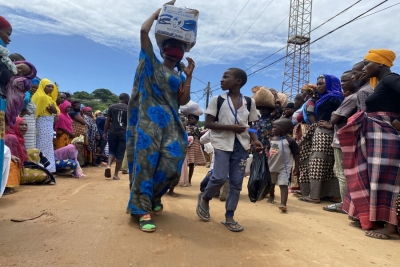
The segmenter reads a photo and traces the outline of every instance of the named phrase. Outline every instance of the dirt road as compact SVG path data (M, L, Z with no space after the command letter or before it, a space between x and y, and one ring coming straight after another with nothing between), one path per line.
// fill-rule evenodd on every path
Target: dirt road
M346 215L334 214L322 210L323 204L307 204L289 195L288 210L287 214L282 214L278 209L276 204L269 204L264 201L255 204L250 202L247 196L246 179L235 218L246 228L242 233L231 233L220 222L224 215L224 204L218 200L211 201L211 222L201 222L195 213L199 183L207 171L204 167L196 167L193 186L185 188L180 187L176 190L180 195L176 198L164 196L164 213L155 219L158 231L150 234L141 232L138 228L138 223L125 213L129 191L127 174L119 181L106 180L103 176L104 168L84 168L87 177L82 179L58 178L55 186L21 186L18 192L12 195L3 196L0 200L0 266L200 266L400 266L400 241L377 240L365 237L362 231L348 226L349 222ZM45 212L43 216L33 220L22 222L14 222L10 219L23 219L37 216Z

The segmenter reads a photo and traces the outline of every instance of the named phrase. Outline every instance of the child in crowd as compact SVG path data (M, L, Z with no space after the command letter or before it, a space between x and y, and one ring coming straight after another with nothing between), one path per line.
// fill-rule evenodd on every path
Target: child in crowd
M253 141L254 148L258 151L262 151L262 144L258 139L256 133L248 131L254 121L258 119L256 108L255 101L250 98L243 96L240 91L241 87L247 82L247 76L244 70L236 68L231 68L225 71L221 80L221 89L230 91L217 97L214 97L206 111L206 117L205 126L211 130L211 142L214 147L214 152L215 162L219 163L214 165L213 174L204 192L201 192L198 197L198 202L196 210L197 215L204 221L210 221L209 202L219 191L226 181L230 182L226 205L225 220L221 222L231 231L238 232L244 229L238 222L234 220L234 213L237 207L244 177L245 171L245 167L250 147L250 141ZM222 104L218 108L218 101L219 97L223 99ZM250 108L247 107L250 100Z
M70 144L64 147L58 149L54 151L56 168L58 170L69 170L72 176L76 178L80 178L85 176L82 171L77 158L78 156L78 149L84 145L84 136L80 135L79 137L75 137Z
M204 154L200 142L200 129L196 126L199 120L199 116L191 114L187 116L188 120L188 124L186 128L187 135L193 137L193 143L187 147L187 153L186 157L189 168L189 181L188 186L191 186L191 182L193 175L195 166L203 166L206 164Z
M334 172L336 177L339 181L340 192L342 201L339 203L332 204L322 208L327 211L334 212L345 213L342 209L343 201L345 197L347 186L346 177L344 172L343 163L342 152L338 137L338 132L342 127L346 125L347 119L357 112L357 88L355 84L352 79L352 71L347 71L342 74L341 79L341 85L343 92L346 97L337 110L333 112L331 118L330 122L320 122L329 128L332 127L334 128L334 134L332 146L333 146L335 159L334 164Z
M279 185L281 196L281 203L279 206L280 211L286 212L287 208L286 205L288 197L288 187L293 164L294 160L294 172L298 174L298 168L300 149L296 142L292 138L288 136L288 132L293 128L292 121L286 118L282 118L273 122L273 127L272 132L274 136L270 141L270 148L268 161L271 177L271 187L270 194L271 202L273 204L275 184Z

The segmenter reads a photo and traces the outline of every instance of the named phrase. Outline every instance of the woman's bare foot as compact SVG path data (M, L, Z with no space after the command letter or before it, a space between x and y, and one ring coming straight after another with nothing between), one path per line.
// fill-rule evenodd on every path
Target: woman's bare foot
M282 204L281 203L278 207L282 212L286 212L287 210L287 209L286 205Z
M114 175L113 178L113 180L120 180L120 178L119 177Z
M177 197L180 196L173 191L169 190L168 192L168 196L169 195L173 197Z

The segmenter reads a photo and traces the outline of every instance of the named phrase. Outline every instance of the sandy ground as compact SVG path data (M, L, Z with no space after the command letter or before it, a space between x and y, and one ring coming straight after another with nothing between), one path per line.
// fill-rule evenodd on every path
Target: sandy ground
M154 218L158 230L154 233L144 233L139 230L138 223L125 213L129 191L127 174L119 181L106 180L103 176L104 168L84 168L87 178L75 179L58 177L56 186L21 186L17 193L0 198L0 266L206 266L400 266L400 241L377 240L365 237L362 231L349 226L347 216L323 211L322 204L307 204L289 195L288 210L287 214L282 214L278 209L276 204L268 204L265 200L255 204L250 202L247 195L247 178L244 182L244 187L235 217L246 229L240 233L229 232L220 222L224 217L224 204L215 198L211 203L211 222L201 222L195 213L199 183L208 170L203 167L196 167L193 186L185 188L180 187L176 190L180 195L176 198L164 196L164 214ZM11 219L20 219L38 216L44 212L40 218L23 222L12 222Z

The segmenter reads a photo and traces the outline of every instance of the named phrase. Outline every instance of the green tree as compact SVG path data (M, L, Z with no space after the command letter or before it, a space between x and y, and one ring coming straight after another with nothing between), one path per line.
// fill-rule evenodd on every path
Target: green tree
M102 88L101 88L93 91L92 94L94 98L95 99L99 99L103 102L108 102L114 100L115 100L116 95L111 92L110 90ZM117 99L118 101L118 96Z
M78 92L74 92L71 97L75 99L82 100L87 100L91 98L90 94L84 91L76 91Z

